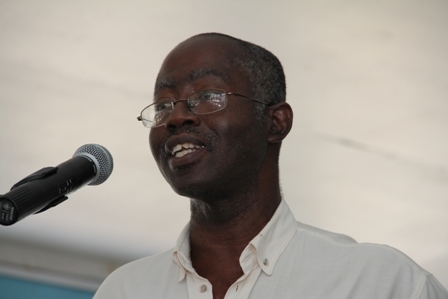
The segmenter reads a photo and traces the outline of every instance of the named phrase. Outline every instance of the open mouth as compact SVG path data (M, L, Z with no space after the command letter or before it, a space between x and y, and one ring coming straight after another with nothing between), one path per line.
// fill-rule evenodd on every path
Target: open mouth
M179 158L196 151L199 149L204 148L204 146L201 146L190 143L185 143L181 144L178 144L173 147L170 152L174 157Z

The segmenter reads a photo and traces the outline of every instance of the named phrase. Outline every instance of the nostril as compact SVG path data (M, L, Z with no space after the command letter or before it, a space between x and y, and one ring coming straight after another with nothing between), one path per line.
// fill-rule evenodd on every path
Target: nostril
M165 125L167 129L179 127L183 125L194 125L199 123L199 117L191 111L186 101L181 100L174 103L174 109L171 111L166 120Z
M172 131L179 127L184 126L193 125L196 123L192 120L188 119L184 119L184 120L180 122L178 121L171 121L167 120L166 124L165 122L165 127L170 131Z

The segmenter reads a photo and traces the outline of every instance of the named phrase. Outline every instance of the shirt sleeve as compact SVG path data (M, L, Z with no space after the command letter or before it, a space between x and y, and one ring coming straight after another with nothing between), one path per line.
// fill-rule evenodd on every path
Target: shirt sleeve
M421 293L418 299L448 299L448 292L436 278L432 275L428 275L426 279L426 281Z

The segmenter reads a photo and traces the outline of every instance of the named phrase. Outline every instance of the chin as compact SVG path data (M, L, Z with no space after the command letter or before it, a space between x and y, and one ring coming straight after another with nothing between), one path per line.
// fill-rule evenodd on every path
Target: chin
M204 192L204 188L201 188L200 185L193 184L185 182L182 183L184 184L170 184L174 192L176 192L178 195L187 197L192 198L196 198L201 197L207 192Z
M210 200L208 199L213 198L214 200L223 196L223 193L215 187L211 186L210 182L206 182L200 181L202 182L195 181L195 182L183 180L182 182L178 183L170 183L173 190L179 195L194 199L205 201Z

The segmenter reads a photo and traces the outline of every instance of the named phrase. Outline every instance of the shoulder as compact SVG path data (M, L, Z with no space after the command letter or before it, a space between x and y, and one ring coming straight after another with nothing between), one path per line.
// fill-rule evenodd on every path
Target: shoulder
M407 267L425 275L429 274L406 255L400 251L387 245L368 243L358 243L352 238L346 235L331 232L327 231L307 225L299 223L296 235L296 241L303 242L308 245L303 249L317 250L330 257L335 257L347 260L358 260L358 264L380 267Z
M122 266L115 270L112 274L115 275L119 275L133 273L144 274L142 273L148 274L153 271L155 267L162 267L166 268L172 261L172 249L167 251L146 257L130 262Z
M176 268L172 258L172 249L165 252L139 259L124 265L112 272L105 280L100 287L95 295L94 299L105 298L109 299L116 298L140 298L149 292L158 285L169 283L178 279L178 269L176 273Z
M283 279L295 280L294 286L291 290L291 294L306 293L311 298L383 298L448 298L446 291L434 277L402 252L389 246L385 245L366 243L359 243L349 236L327 231L297 222L293 236L281 255L272 274ZM318 281L321 288L314 288Z
M344 246L345 245L349 246L354 244L358 244L354 239L346 235L332 232L308 225L303 223L297 222L297 232L302 233L307 236L316 238L317 239L338 245Z
M139 259L126 264L120 267L113 272L111 274L108 278L113 279L118 279L121 281L134 280L138 277L148 277L160 275L161 272L168 271L172 265L174 265L172 258L172 249L167 251L150 256Z
M330 285L342 280L345 286L360 286L364 289L375 290L383 295L391 295L395 292L402 294L414 295L422 293L428 279L432 279L430 274L401 251L386 245L367 243L358 243L352 238L345 235L330 232L299 223L296 233L292 241L295 248L288 253L301 260L300 264L307 269L311 275L317 276L321 273L326 273L324 280Z

